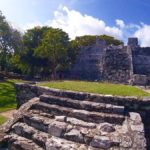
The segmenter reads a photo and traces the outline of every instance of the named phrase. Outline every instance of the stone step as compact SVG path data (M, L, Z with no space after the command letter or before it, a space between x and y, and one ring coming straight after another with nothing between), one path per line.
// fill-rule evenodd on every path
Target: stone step
M52 136L49 134L39 131L32 127L27 125L28 124L22 123L16 123L13 127L13 131L15 135L20 136L23 138L28 139L26 140L31 140L36 144L40 145L43 149L50 150L61 149L68 150L72 149L73 150L87 150L88 148L88 146L83 145L85 144L81 144L71 141L69 141L65 139L53 136Z
M30 126L25 123L21 122L16 123L14 126L13 124L12 131L12 132L20 136L32 141L38 145L39 146L45 149L46 148L45 146L46 140L50 137L49 134L45 133L46 132L39 131L36 129Z
M40 127L37 128L40 130L44 129L42 130L46 132L47 132L47 125L48 125L54 121L64 122L68 124L69 125L80 127L86 128L89 129L95 129L99 124L87 122L74 118L70 117L62 116L52 116L51 114L51 117L49 116L45 113L40 113L36 111L36 112L32 110L30 110L30 112L24 115L23 118L24 122L25 122L30 125L32 126L33 125L38 122L37 126L41 124L42 124L45 126L40 129ZM32 122L32 125L31 124ZM36 126L35 127L36 129Z
M67 132L73 130L71 129L75 129L76 133L77 133L82 137L84 136L80 135L80 133L85 134L85 132L88 137L89 133L90 131L90 136L97 134L101 135L100 134L100 129L98 125L97 124L87 123L85 126L85 122L83 123L80 119L80 121L76 119L77 120L74 120L75 118L66 117L65 122L59 121L60 119L60 117L56 116L55 119L47 118L42 116L38 114L33 115L27 114L26 114L23 119L26 124L34 128L43 132L49 133L49 134L53 136L58 137L64 138L72 141L80 143L84 143L83 140L83 139L76 137L75 140L70 139L70 137L66 134ZM81 132L78 131L80 130Z
M106 122L114 124L122 124L123 120L124 122L125 116L117 114L112 114L96 112L92 112L84 110L76 109L69 108L56 105L51 105L46 103L40 102L36 104L31 107L31 109L39 110L43 112L48 113L55 115L61 116L64 115L64 116L76 118L87 122L98 123Z
M74 99L58 97L59 96L45 95L41 95L40 97L40 101L45 103L58 105L61 106L72 108L78 109L83 110L81 109L85 110L99 112L109 113L122 114L123 116L124 112L124 106L119 106L108 104L103 103L99 103L87 101L74 100Z
M85 144L83 136L78 129L74 134L74 135L71 136L67 135L67 126L64 122L64 124L61 122L56 122L56 121L52 123L49 126L49 127L48 131L43 132L39 131L33 127L26 125L28 124L22 123L16 123L13 127L13 132L18 135L26 138L31 140L36 143L40 146L42 146L45 150L46 148L45 142L46 143L48 138L52 138L50 137L52 136L60 138L69 140L75 142L79 143L83 143Z
M58 146L58 145L62 147L61 148L72 148L76 150L80 149L87 150L91 145L91 147L108 149L109 148L113 146L118 146L119 143L117 142L112 141L109 137L110 136L100 136L102 135L97 136L94 135L88 139L87 139L88 137L82 134L80 130L76 129L74 129L66 130L66 133L61 137L54 137L56 136L50 133L52 133L56 134L57 131L57 134L59 129L60 131L60 127L59 126L55 127L53 125L53 131L46 133L39 131L36 129L24 123L16 123L12 128L14 133L29 140L31 140L36 144L45 149L51 149ZM84 145L86 144L87 146ZM68 150L70 149L66 149ZM68 140L70 141L67 141ZM64 146L66 147L63 147Z
M92 93L81 92L65 90L56 89L43 87L39 87L40 91L43 91L40 93L42 96L43 92L44 94L56 96L61 97L73 99L83 101L88 101L100 103L110 104L120 106L127 106L132 104L136 102L136 103L140 104L141 103L142 105L142 101L136 97L132 96L119 96L107 95Z
M43 132L48 133L52 136L53 136L66 139L71 141L83 144L89 145L89 142L96 136L94 135L100 136L105 134L110 135L114 132L116 131L116 127L114 125L107 123L95 124L91 123L87 123L87 125L85 125L85 122L83 122L74 118L66 117L66 119L61 119L65 116L55 116L55 119L48 118L44 117L39 114L35 114L31 113L33 114L26 114L23 119L26 124L34 128Z
M7 137L9 140L8 146L8 150L45 150L36 144L31 140L24 137L18 135L14 133L11 134L7 136L9 137Z

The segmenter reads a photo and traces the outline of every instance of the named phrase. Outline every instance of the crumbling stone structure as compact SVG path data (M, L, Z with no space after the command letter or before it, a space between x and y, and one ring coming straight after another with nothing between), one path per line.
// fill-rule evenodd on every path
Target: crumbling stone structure
M126 150L130 149L135 150L146 150L147 147L143 122L139 113L130 111L129 107L138 108L138 110L141 110L150 103L149 99L142 99L134 97L121 97L95 94L60 90L43 87L39 87L34 85L18 84L17 87L17 97L19 110L15 115L14 113L14 118L11 120L0 129L0 137L1 143L7 143L10 150L101 150L105 149L110 150Z
M103 78L103 62L104 50L106 46L106 42L102 40L98 39L97 38L95 45L94 45L83 47L77 59L76 63L72 69L71 72L71 77L77 79L95 80L98 80Z
M95 45L83 47L79 55L75 64L71 70L71 78L89 80L102 80L115 82L119 82L133 84L145 85L150 84L150 47L144 48L140 47L138 44L138 39L136 38L129 38L127 47L123 45L117 46L111 45L107 46L105 41L98 39L96 39L96 41Z

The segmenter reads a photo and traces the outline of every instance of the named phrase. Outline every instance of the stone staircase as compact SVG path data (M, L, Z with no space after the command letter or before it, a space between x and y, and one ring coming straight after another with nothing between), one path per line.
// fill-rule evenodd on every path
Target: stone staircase
M6 135L4 140L8 142L8 146L10 150L99 150L103 149L114 150L128 150L126 149L138 150L136 149L144 150L146 145L145 144L144 131L143 126L140 115L136 113L126 113L123 106L118 106L111 103L106 103L103 101L93 101L90 99L74 99L69 96L56 96L56 94L52 94L48 95L44 94L38 98L34 98L30 100L32 101L36 100L24 113L20 107L18 113L22 113L21 117L13 123ZM28 102L21 106L25 108Z

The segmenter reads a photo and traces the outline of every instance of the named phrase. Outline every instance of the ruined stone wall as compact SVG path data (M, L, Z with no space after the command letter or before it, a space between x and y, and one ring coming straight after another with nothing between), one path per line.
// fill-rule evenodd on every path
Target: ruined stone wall
M71 70L71 78L75 79L90 80L98 80L102 79L102 73L103 69L102 60L104 53L104 47L106 46L104 41L98 41L95 45L89 46L84 47L82 48L80 53L75 64Z
M119 46L110 46L106 45L105 41L99 40L98 42L97 39L95 44L91 46L87 46L82 48L80 53L75 64L71 70L71 78L73 79L90 80L101 80L114 82L125 83L141 85L150 85L150 49L149 47L145 48L141 48L138 44L138 39L136 38L129 38L128 45L126 46L121 45Z
M107 103L111 103L117 105L122 105L129 109L134 109L134 111L148 111L149 109L150 101L150 97L144 97L146 98L130 96L114 96L110 95L94 94L84 92L80 92L67 90L62 90L45 87L33 85L27 84L16 84L17 96L17 101L18 107L27 102L31 99L35 97L38 97L43 94L47 94L47 95L51 94L56 96L60 96L75 99L82 100L87 99L91 99L94 101L99 101Z
M137 47L139 48L135 48L132 52L133 58L133 68L134 74L150 75L150 49L149 47L145 48Z
M132 66L130 54L127 47L121 46L112 46L107 48L104 56L103 65L103 75L104 79L109 81L120 82L127 83L128 81L131 77Z
M132 54L129 48L122 45L120 46L107 46L104 41L98 41L100 42L96 42L96 44L92 46L87 46L82 48L80 53L78 57L76 62L71 71L71 76L73 79L96 80L105 80L109 81L118 82L127 83L130 78L131 78L132 74Z

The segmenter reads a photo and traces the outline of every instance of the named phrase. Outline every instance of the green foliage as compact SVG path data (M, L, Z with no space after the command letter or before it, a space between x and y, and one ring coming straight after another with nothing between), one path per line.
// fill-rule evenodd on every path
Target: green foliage
M128 96L150 96L150 94L136 87L126 85L118 84L107 83L93 82L75 81L53 81L51 82L44 83L39 85L43 86L47 86L51 88L54 88L66 90L70 90L84 92L96 93L100 94L104 94L108 95L109 94L113 95Z
M116 45L122 45L123 43L123 42L119 40L114 38L114 37L106 35L103 35L99 36L99 38L106 41L107 45L112 45L110 44L114 45L118 46Z
M71 68L72 66L75 62L78 55L80 51L80 47L77 40L72 40L71 42L70 40L69 47L67 52L68 60L68 68Z
M68 64L68 58L67 51L69 43L69 39L67 34L61 30L59 29L55 29L48 27L36 27L34 28L29 30L24 34L23 39L23 49L21 53L14 55L12 59L11 60L12 64L13 64L24 73L30 76L30 77L34 77L35 75L39 75L39 74L43 76L47 75L51 73L55 76L56 76L56 71L63 71L67 69L69 65Z
M23 35L18 31L12 28L0 11L0 71L5 71L3 72L12 71L18 73L22 73L32 78L39 75L43 77L49 76L51 74L53 78L56 78L56 73L60 73L69 70L75 62L78 55L80 51L81 47L87 46L91 46L95 44L97 38L105 40L107 45L113 44L114 45L118 45L123 44L123 42L110 36L104 35L87 35L78 37L77 36L75 40L69 41L68 34L60 29L56 29L49 27L35 27L26 31L24 35Z
M94 45L96 41L96 36L89 35L85 35L85 36L76 37L76 39L75 40L79 47L91 45Z
M118 45L123 44L123 42L119 40L114 38L114 37L106 35L87 35L83 36L77 37L76 38L75 40L79 47L93 45L96 43L96 38L98 38L107 42L105 43L108 45L114 44L112 45Z
M19 54L15 55L12 59L12 63L15 64L16 67L22 70L22 72L30 76L31 77L33 77L40 72L41 68L46 66L47 60L45 59L40 58L36 56L35 55L35 49L38 48L44 36L44 35L49 28L47 27L35 27L35 28L28 30L27 31L24 35L23 38L23 42L24 46L22 52Z
M13 65L24 73L29 74L30 74L31 70L30 72L30 67L28 63L27 64L25 60L25 62L21 60L22 54L18 55L20 54L15 54L17 55L14 55L11 59L12 64L15 64Z
M43 26L45 27L37 27L39 26L35 27L32 29L26 30L28 31L24 34L23 38L24 44L28 49L33 49L37 48L40 44L43 38L45 33L49 30L49 27Z
M12 64L10 63L10 59L14 53L18 53L22 47L22 37L20 33L16 30L11 27L8 23L4 16L3 16L1 12L0 13L0 64L1 70L5 70L6 71L10 69Z
M50 70L51 68L52 74L53 79L56 79L56 73L58 66L62 65L64 58L66 58L67 51L69 43L69 41L68 34L64 32L60 29L58 29L50 28L45 35L39 47L36 49L35 54L40 57L48 59Z

